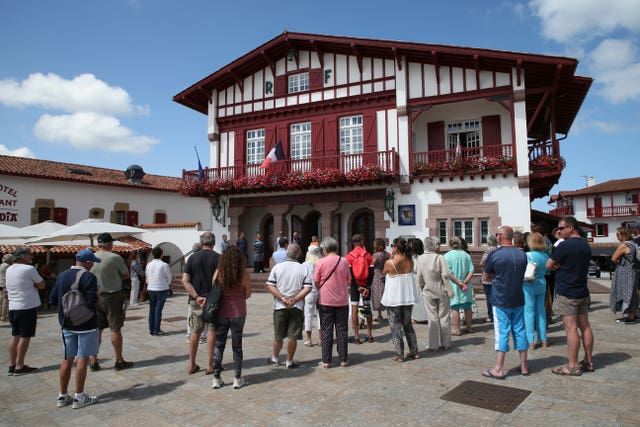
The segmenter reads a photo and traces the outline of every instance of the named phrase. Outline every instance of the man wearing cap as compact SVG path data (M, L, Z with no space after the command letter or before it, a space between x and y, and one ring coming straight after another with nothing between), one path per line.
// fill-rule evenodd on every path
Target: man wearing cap
M38 289L44 289L45 285L44 281L32 265L32 255L30 249L26 247L15 249L13 255L14 263L6 270L6 286L9 302L9 319L12 329L9 345L9 353L10 363L8 375L18 375L32 373L39 369L23 364L29 346L31 337L35 336L38 308L41 304Z
M72 404L72 409L78 409L98 402L97 396L89 396L84 393L84 388L90 356L97 354L99 349L99 335L97 315L95 311L98 295L97 277L89 271L95 263L100 263L101 259L97 258L91 250L85 249L76 254L76 264L58 276L49 296L49 306L58 306L58 320L62 328L63 356L60 368L60 390L57 400L57 407L63 407ZM73 326L65 323L62 302L62 298L70 289L76 280L78 281L78 290L84 295L87 305L94 313L91 318L81 325ZM77 357L75 376L75 394L73 398L68 394L68 387L70 380L73 363Z
M122 291L123 278L129 278L129 271L122 257L112 252L114 238L108 233L102 233L97 238L97 246L95 256L101 260L100 264L95 264L90 270L97 278L99 295L96 307L98 320L100 343L102 339L102 331L109 326L111 333L111 341L116 359L115 366L116 371L133 367L133 363L125 361L122 354L123 346L123 337L121 331L124 321L125 312L124 308L125 296ZM101 369L96 355L91 356L90 370L96 371Z

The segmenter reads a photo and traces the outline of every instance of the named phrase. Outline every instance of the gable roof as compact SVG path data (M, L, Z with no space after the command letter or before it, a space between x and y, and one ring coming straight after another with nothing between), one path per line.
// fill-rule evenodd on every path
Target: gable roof
M208 113L209 98L212 90L229 87L260 69L267 67L273 68L276 61L285 56L290 49L316 52L320 57L324 53L333 53L398 60L403 56L409 61L511 73L512 68L524 69L526 77L526 99L528 120L533 121L529 135L543 140L548 137L548 119L543 118L544 114L537 114L539 104L549 103L548 91L554 89L554 100L556 104L556 129L558 133L567 134L584 100L592 82L591 78L574 76L579 61L571 58L517 52L421 43L289 32L285 32L244 55L174 96L174 101L204 114Z
M0 155L0 175L9 175L54 180L113 186L158 191L177 192L181 182L180 178L146 174L140 184L127 181L124 170L116 170L84 165L10 156Z
M631 178L612 180L574 191L563 191L551 196L550 203L560 198L570 197L593 194L618 192L627 191L640 191L640 177Z

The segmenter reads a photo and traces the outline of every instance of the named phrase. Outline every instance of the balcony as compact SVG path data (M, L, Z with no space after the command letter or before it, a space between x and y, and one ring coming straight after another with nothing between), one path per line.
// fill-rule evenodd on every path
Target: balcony
M480 174L502 172L511 172L515 170L515 162L513 158L513 145L499 145L443 150L435 150L413 153L411 161L411 173L413 177L433 179L435 177L469 174Z
M640 204L630 204L628 205L607 206L597 207L591 207L587 208L587 218L605 218L622 217L637 216L640 211Z
M532 145L529 148L530 190L530 196L531 200L548 196L552 187L558 183L561 176L562 171L566 165L565 160L560 156L558 147L551 142Z
M573 216L574 214L574 210L573 206L566 206L562 207L559 207L555 209L549 211L549 214L559 216Z
M355 154L344 154L295 160L285 160L272 163L267 169L261 169L259 163L217 168L207 168L202 171L202 177L199 170L183 171L183 181L179 189L182 194L193 196L209 196L219 194L234 194L271 191L290 191L320 188L334 188L339 186L370 185L392 182L398 178L399 170L399 158L395 150Z

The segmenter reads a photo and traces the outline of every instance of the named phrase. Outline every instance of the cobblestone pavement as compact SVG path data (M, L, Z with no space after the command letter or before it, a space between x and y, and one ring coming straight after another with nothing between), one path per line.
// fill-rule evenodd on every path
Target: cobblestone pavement
M264 293L254 295L249 301L249 314L245 328L243 373L249 385L239 390L232 389L232 359L230 342L225 353L223 378L227 385L218 390L211 389L212 376L205 376L206 345L199 346L198 363L204 370L194 375L187 375L187 348L185 330L186 296L178 293L168 300L164 312L163 328L169 335L161 337L150 337L147 330L147 304L130 308L124 332L124 357L136 363L133 369L118 372L113 369L113 351L107 335L101 350L102 371L88 373L86 392L100 396L99 404L81 409L56 408L59 360L61 356L60 332L54 312L39 316L37 335L31 343L26 363L41 368L38 373L16 377L5 376L8 359L6 349L0 353L2 372L0 379L0 425L46 426L51 425L119 426L222 425L296 426L315 425L424 425L453 426L506 425L539 426L572 425L640 425L638 388L640 377L640 325L617 324L608 307L608 293L593 294L591 317L595 338L595 373L574 377L561 377L551 374L550 369L566 362L566 339L559 319L549 327L549 347L529 352L531 376L523 377L517 373L518 357L513 351L507 355L508 379L499 382L481 376L480 371L494 365L493 326L483 323L485 306L483 296L479 295L480 317L474 321L474 332L454 338L452 348L445 352L431 353L423 352L420 360L398 363L393 361L388 323L375 324L374 335L377 342L349 346L351 366L326 370L319 367L320 347L308 348L299 343L297 358L304 366L294 370L267 366L266 361L271 351L272 326L271 297ZM439 398L465 380L473 380L528 390L532 393L511 413L503 413L443 400ZM425 347L426 325L416 325L420 348ZM9 324L1 323L0 341L6 343L10 334ZM596 282L606 287L611 280L603 279Z

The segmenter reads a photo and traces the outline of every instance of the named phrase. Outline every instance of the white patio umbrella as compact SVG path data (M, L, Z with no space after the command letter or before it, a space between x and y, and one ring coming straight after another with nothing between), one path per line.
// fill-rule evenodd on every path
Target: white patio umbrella
M51 234L67 228L67 226L63 224L58 223L52 220L47 220L36 224L20 228L21 237L26 238L39 237Z
M16 238L20 238L21 236L20 230L19 228L3 224L0 224L0 238L5 239Z
M36 243L43 244L61 242L68 244L76 244L72 242L79 240L86 240L88 237L91 247L93 243L95 237L102 233L109 233L115 239L122 237L144 232L144 230L139 228L107 222L97 219L85 219L73 225L47 235L27 241L27 243Z

